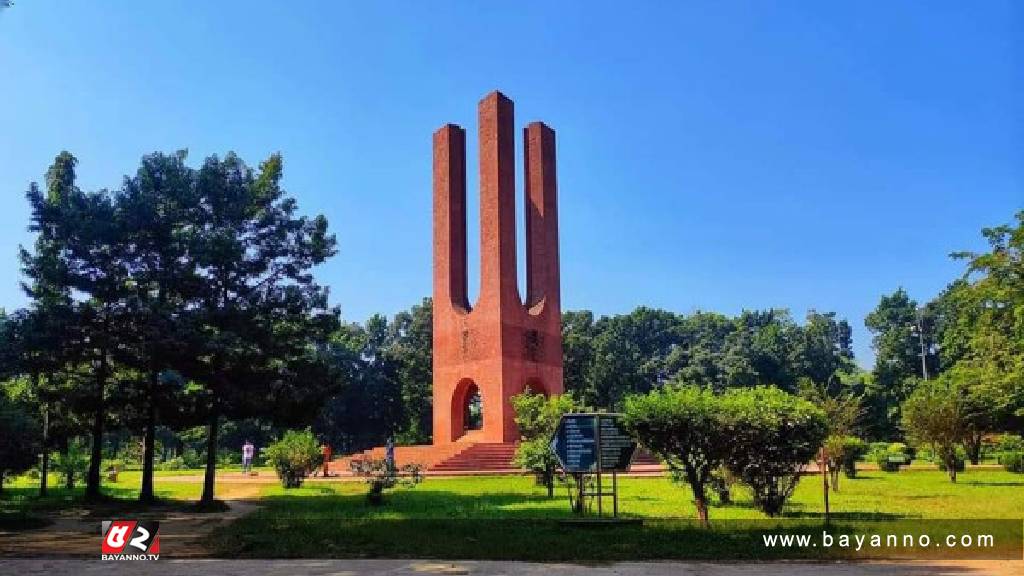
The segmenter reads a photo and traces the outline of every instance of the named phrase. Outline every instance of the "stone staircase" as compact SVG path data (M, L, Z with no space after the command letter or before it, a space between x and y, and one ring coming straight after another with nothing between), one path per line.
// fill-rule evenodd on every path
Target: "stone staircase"
M501 443L479 442L472 431L455 443L438 445L395 446L395 458L397 465L419 464L427 476L458 476L481 475L525 474L525 470L514 465L513 461L517 443ZM333 459L331 466L332 475L350 476L350 462L354 459L384 459L386 454L384 447L377 447L354 455ZM666 469L655 457L645 450L639 449L633 460L631 475L663 475Z
M457 453L433 466L428 471L432 473L451 475L478 474L509 474L524 473L525 471L513 464L513 458L518 444L512 443L473 443Z

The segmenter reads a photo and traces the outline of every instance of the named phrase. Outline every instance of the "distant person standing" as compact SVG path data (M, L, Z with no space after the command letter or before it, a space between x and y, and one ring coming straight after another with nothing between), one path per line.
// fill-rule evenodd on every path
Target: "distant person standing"
M395 463L395 459L394 444L393 436L389 436L386 442L386 455L385 457L387 470L392 471L396 469Z
M243 474L250 474L252 469L252 462L254 454L254 444L247 438L242 448L242 454Z

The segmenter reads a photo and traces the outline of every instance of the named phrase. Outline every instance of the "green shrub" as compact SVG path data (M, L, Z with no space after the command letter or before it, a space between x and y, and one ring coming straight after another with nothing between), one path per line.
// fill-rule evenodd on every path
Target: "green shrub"
M322 463L322 456L319 443L309 428L301 431L287 431L281 439L265 448L265 457L272 464L280 479L284 488L296 488L301 486L306 476Z
M354 459L350 461L351 469L355 475L363 477L369 488L367 499L370 504L377 505L383 504L384 490L400 486L412 487L423 481L422 468L419 464L408 464L398 467L392 465L385 459Z
M856 462L862 458L868 451L868 445L862 439L852 436L848 436L843 439L842 446L842 458L841 463L844 474L849 478L856 478Z
M53 468L63 479L66 487L70 489L74 487L77 480L85 477L89 464L89 456L87 444L77 439L73 439L68 441L66 450L57 454L53 460Z
M1003 452L1000 457L1000 462L1008 472L1024 473L1024 451L1018 451L1016 452Z
M554 471L557 466L557 461L549 447L549 442L563 414L576 410L578 406L569 394L546 397L542 394L534 393L528 389L522 393L511 398L511 403L515 412L515 420L521 435L521 441L516 451L513 462L518 466L533 471L539 483L547 487L549 496L553 496L554 484Z
M995 446L995 451L999 453L1014 452L1024 452L1024 439L1020 435L1008 434L1004 434L999 439Z
M690 385L686 386L668 386L643 395L628 396L625 403L624 420L625 427L642 444L666 464L672 472L673 478L690 486L699 520L704 525L708 525L707 485L712 481L712 473L723 463L732 444L721 409L722 399L708 389ZM747 430L753 420L743 417L737 406L735 428Z
M901 466L908 465L912 462L912 455L909 449L904 443L871 443L872 448L867 457L876 464L881 471L890 472L898 472Z
M755 388L730 390L721 396L721 414L728 451L725 464L742 482L751 488L755 506L770 516L778 515L799 481L800 475L810 460L814 458L826 437L828 424L824 411L808 401L789 394L777 388L760 386Z
M158 462L154 466L156 470L166 471L171 470L179 470L188 469L188 468L183 457L177 456L168 459L162 462Z

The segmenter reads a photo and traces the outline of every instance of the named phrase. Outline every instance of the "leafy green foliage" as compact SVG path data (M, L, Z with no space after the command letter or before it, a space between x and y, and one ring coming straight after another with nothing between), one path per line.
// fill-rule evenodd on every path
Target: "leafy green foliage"
M84 443L76 439L68 442L66 447L58 453L54 461L54 468L63 478L67 488L74 488L76 481L84 476L89 466L89 458L88 451Z
M1024 451L1014 451L1010 452L1005 452L1000 455L1000 462L1007 471L1017 473L1024 473Z
M319 443L309 428L299 431L291 430L286 432L280 440L271 444L264 449L264 458L272 465L285 488L296 488L301 486L306 476L318 467L322 462L322 455Z
M392 465L385 459L357 459L350 461L351 469L355 475L362 477L369 486L367 497L368 502L374 505L382 504L385 490L401 486L411 488L423 481L422 468L419 464L408 464L398 467Z
M720 415L722 402L709 389L691 386L671 386L642 395L629 396L626 401L624 425L639 439L640 443L666 463L673 472L690 486L700 521L707 526L708 518L706 487L712 478L712 474L729 456L731 441Z
M961 384L946 373L933 380L920 382L903 406L903 422L912 440L922 444L928 444L933 447L937 456L947 468L952 482L956 482L956 467L957 449L968 432L968 426L965 401L967 392Z
M724 464L751 489L755 505L770 516L778 515L799 481L800 474L822 445L829 427L824 411L807 401L775 388L759 386L751 389L728 390L721 399L720 408L729 450Z
M4 394L0 392L0 490L2 490L5 479L24 472L36 464L37 456L39 449L39 431L38 424L25 412L23 408L9 401Z
M580 411L581 407L570 394L559 395L548 397L542 394L532 392L528 389L522 393L514 396L510 400L515 413L515 420L521 435L521 440L516 450L514 461L516 465L532 471L551 492L553 488L553 472L557 464L557 460L550 450L549 444L563 414Z
M842 438L841 447L841 467L847 478L855 478L857 474L856 463L868 453L868 444L859 438L850 436Z

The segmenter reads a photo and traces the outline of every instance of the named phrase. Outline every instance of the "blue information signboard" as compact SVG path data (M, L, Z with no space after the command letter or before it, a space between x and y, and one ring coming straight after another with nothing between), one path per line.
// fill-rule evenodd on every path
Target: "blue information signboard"
M551 449L558 459L563 470L568 473L587 473L627 471L637 445L621 426L621 414L564 414L550 444Z

